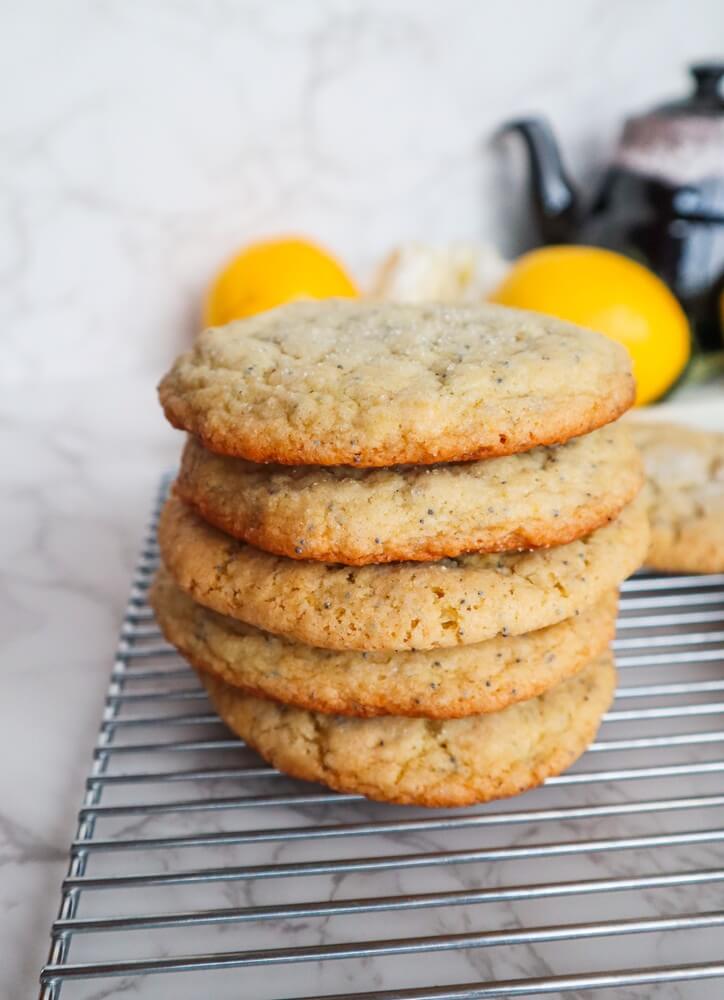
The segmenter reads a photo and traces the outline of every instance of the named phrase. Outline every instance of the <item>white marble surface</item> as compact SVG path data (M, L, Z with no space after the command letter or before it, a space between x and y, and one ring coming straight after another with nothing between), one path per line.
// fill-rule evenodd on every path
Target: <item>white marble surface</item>
M67 865L67 846L73 830L108 676L109 664L126 600L130 575L161 470L174 463L179 441L159 417L152 380L139 378L40 384L4 388L0 396L0 447L2 530L0 536L0 668L2 675L0 746L0 995L9 999L33 996L38 970L46 956L48 927L57 909L57 888Z
M493 239L507 252L521 246L527 209L520 156L489 142L497 125L511 115L544 110L557 125L572 174L589 179L609 154L623 116L686 90L685 63L713 55L724 33L724 5L718 0L569 0L482 2L475 0L226 0L157 0L147 4L125 0L26 0L4 5L0 35L0 90L9 97L0 107L0 314L4 343L0 377L17 379L107 372L144 371L155 375L197 323L199 292L220 262L250 237L294 230L317 237L338 252L364 281L373 263L401 240Z

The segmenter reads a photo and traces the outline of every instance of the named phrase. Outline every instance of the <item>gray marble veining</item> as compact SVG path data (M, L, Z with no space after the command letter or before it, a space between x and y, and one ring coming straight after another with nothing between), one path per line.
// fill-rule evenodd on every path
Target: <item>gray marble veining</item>
M4 101L0 110L0 294L4 346L0 377L29 378L109 373L109 356L115 372L160 372L198 323L198 294L222 261L250 238L293 231L328 243L365 283L374 264L402 241L492 240L508 255L531 243L522 154L490 143L495 128L508 116L543 111L558 124L571 173L586 180L598 172L611 152L623 116L685 91L685 63L711 56L714 42L724 36L724 6L717 0L698 0L694 14L687 4L616 0L509 0L504 4L459 0L435 3L403 0L304 0L189 3L161 0L152 3L26 0L5 13L0 38L0 86L11 96L22 78L22 99Z

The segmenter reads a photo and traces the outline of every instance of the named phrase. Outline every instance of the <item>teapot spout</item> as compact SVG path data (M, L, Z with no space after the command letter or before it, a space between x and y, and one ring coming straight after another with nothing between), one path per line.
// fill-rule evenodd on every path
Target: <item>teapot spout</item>
M544 243L566 243L575 241L580 221L580 213L576 192L565 170L553 132L545 119L532 117L509 121L501 127L499 134L517 132L523 137L529 157L532 198L538 225Z

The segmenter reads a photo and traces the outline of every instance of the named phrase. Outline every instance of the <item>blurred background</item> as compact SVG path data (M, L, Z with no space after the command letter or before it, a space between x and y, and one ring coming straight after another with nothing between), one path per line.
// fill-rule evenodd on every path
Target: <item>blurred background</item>
M156 378L199 327L205 291L224 262L252 240L290 234L312 239L334 254L362 292L371 289L380 264L392 250L416 241L443 253L450 243L485 244L481 266L484 289L500 277L496 254L511 258L543 239L531 208L529 163L520 137L492 138L501 123L521 115L544 114L555 128L568 176L575 180L583 204L592 199L614 154L625 118L691 92L687 65L724 56L724 5L717 0L561 0L485 3L474 0L324 0L99 2L26 0L7 9L0 38L0 75L5 99L0 110L0 304L4 345L0 379L14 381L144 373ZM681 367L681 347L672 366Z

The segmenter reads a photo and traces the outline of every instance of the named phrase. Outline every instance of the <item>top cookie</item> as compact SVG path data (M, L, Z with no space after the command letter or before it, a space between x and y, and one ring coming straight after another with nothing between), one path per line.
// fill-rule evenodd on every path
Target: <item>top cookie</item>
M634 439L641 450L647 476L646 495L651 527L651 542L646 562L650 567L669 572L724 572L724 434L697 430L671 424L632 424Z
M158 386L165 415L174 426L197 434L209 450L265 463L376 466L472 459L525 451L537 445L559 443L615 420L634 400L634 384L627 352L619 345L595 333L549 317L490 305L462 307L327 300L322 302L298 302L202 333L191 351L181 356Z

